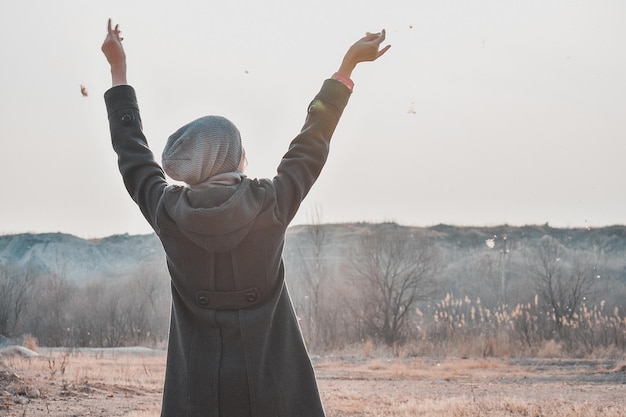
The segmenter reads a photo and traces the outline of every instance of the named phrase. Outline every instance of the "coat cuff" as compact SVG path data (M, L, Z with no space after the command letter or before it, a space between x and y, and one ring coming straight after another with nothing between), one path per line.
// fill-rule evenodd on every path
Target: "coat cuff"
M350 97L351 93L350 89L344 84L342 82L335 79L329 79L325 80L321 89L316 98L321 100L324 102L333 106L341 113L346 106Z
M120 85L111 88L105 92L104 97L109 117L112 113L124 108L132 107L133 108L138 109L138 105L134 88L129 85Z

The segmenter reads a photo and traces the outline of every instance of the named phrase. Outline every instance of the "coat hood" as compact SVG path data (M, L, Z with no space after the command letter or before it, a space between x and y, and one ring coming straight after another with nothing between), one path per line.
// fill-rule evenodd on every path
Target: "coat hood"
M250 231L263 206L265 195L265 189L251 186L252 181L245 177L242 182L235 186L215 186L197 190L186 187L174 186L168 187L165 193L165 208L172 219L176 222L183 234L195 243L209 252L226 252L236 247Z

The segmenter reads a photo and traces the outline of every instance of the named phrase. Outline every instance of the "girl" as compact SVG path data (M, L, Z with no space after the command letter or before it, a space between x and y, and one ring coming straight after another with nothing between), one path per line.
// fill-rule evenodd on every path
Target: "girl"
M207 116L190 122L169 137L162 156L162 168L155 160L145 138L134 89L127 84L125 55L118 25L113 28L109 19L108 32L101 48L111 67L112 87L105 93L112 143L126 188L161 241L164 248L171 277L172 308L161 416L294 417L323 417L324 413L313 371L284 281L283 249L286 230L302 201L319 175L328 155L330 140L352 90L351 73L358 63L377 60L390 46L380 49L386 33L367 34L349 48L337 72L325 82L309 106L304 126L292 142L279 164L274 179L250 179L244 175L245 155L238 130L229 120L218 116ZM168 185L164 172L170 177L185 182L184 186Z

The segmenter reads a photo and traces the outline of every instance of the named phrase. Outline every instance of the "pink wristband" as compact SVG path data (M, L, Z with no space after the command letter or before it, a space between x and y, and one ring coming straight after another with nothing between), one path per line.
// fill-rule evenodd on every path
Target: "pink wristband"
M342 83L351 91L352 91L354 86L354 82L348 77L338 72L335 72L332 77L332 79L334 79Z

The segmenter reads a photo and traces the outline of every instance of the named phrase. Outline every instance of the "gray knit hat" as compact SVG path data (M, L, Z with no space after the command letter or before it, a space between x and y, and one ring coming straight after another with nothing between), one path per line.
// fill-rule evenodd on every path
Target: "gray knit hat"
M240 164L242 156L242 147L240 133L236 126L226 118L219 116L206 116L193 121L182 127L169 137L162 154L162 162L163 168L167 175L173 179L183 181L189 185L194 185L202 183L216 175L236 171Z

